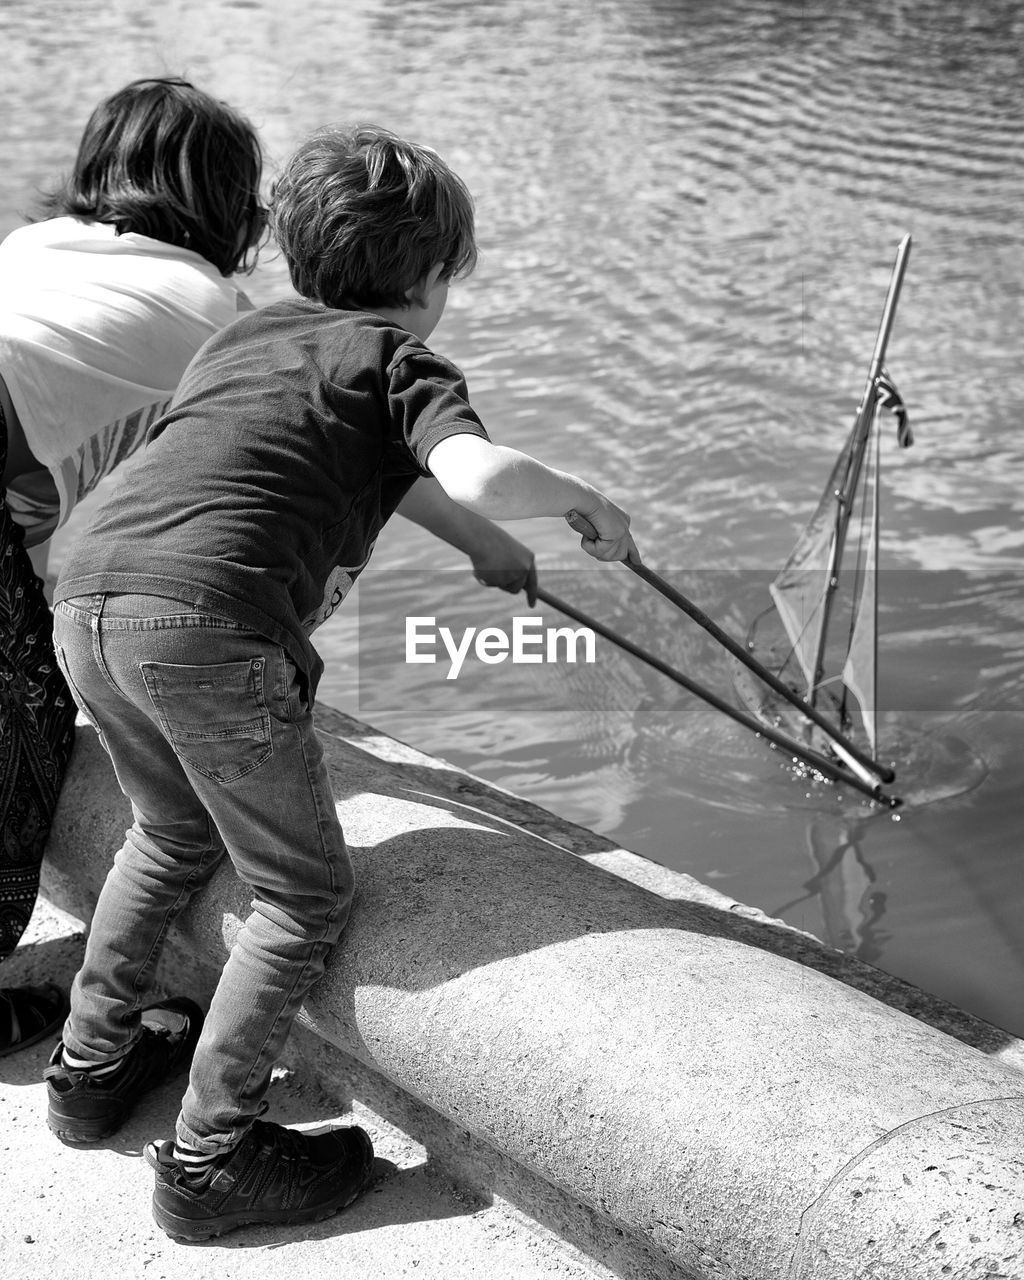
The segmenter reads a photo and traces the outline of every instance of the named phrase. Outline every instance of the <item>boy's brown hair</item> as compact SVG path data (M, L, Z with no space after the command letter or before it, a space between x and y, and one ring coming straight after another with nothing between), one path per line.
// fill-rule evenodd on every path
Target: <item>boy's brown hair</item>
M294 288L303 296L337 308L406 305L409 290L438 263L443 263L443 278L469 274L476 262L472 197L463 182L432 149L406 141L379 127L364 124L348 131L328 128L315 133L295 151L272 189L271 214L275 235L288 263Z

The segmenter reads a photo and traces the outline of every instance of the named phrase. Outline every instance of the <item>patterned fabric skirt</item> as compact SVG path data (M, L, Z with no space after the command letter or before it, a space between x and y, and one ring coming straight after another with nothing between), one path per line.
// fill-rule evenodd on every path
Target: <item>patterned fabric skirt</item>
M0 961L10 955L28 924L37 897L40 864L74 741L75 705L53 655L52 617L43 592L43 584L32 568L20 526L12 520L0 485ZM0 409L0 474L5 470L7 453L6 422Z

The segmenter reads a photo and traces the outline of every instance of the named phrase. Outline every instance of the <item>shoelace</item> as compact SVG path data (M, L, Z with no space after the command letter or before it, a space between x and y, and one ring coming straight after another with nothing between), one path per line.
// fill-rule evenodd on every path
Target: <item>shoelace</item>
M274 1152L285 1160L291 1161L304 1159L308 1154L308 1141L304 1135L297 1131L256 1121L253 1126L254 1131L258 1128L260 1132L261 1144L269 1153Z

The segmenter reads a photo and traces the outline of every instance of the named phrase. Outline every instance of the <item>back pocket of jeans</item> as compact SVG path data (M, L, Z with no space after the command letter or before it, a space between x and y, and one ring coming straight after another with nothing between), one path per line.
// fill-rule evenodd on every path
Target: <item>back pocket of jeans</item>
M155 662L141 663L141 670L149 696L164 732L180 759L195 771L218 783L232 782L255 770L272 755L271 720L264 701L263 680L265 661L262 657L246 661L198 666L188 666Z

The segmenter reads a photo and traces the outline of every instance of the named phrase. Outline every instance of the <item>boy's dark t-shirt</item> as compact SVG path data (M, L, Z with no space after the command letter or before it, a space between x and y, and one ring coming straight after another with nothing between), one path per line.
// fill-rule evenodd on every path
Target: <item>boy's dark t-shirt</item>
M254 629L283 646L305 675L311 698L323 667L308 634L335 609L369 556L378 533L419 475L429 475L425 461L434 444L455 433L487 434L470 405L460 370L407 332L370 313L336 310L303 299L274 304L243 316L205 344L186 371L171 408L153 427L141 457L125 474L68 554L55 592L55 601L104 591L166 595Z

